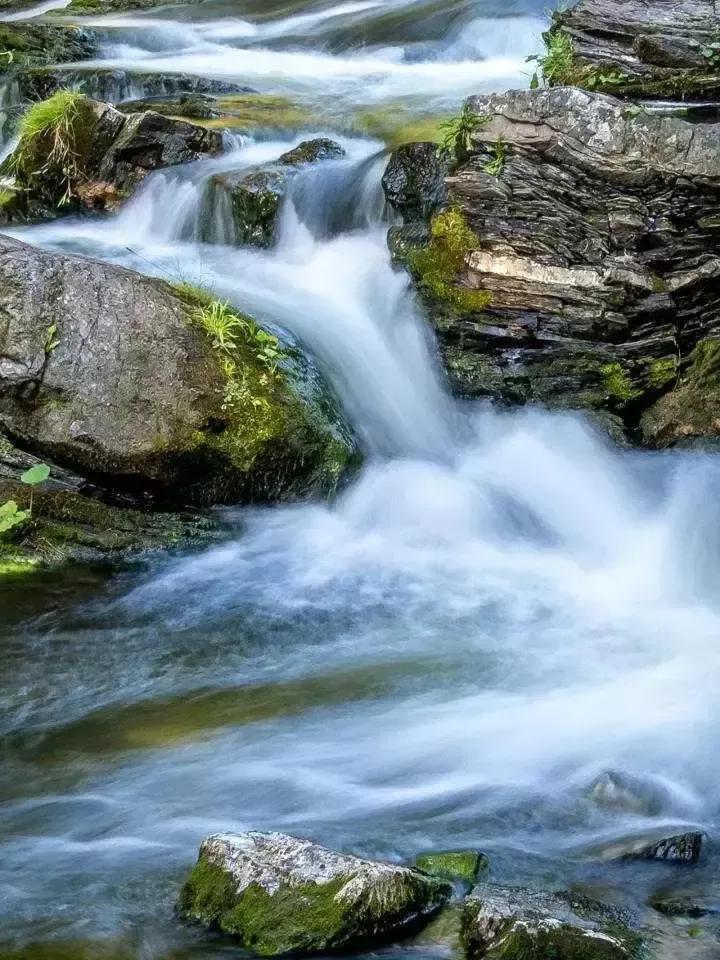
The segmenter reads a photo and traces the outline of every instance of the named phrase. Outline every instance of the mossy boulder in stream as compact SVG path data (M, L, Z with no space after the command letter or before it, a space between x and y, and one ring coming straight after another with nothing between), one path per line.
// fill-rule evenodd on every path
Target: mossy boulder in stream
M71 469L101 487L165 503L263 502L333 492L354 455L354 447L324 387L300 355L280 347L275 336L220 303L110 264L42 251L5 237L0 244L0 428L18 446Z
M182 891L179 908L185 918L238 937L246 947L263 956L345 950L398 937L418 928L444 904L452 892L451 884L407 867L370 861L332 851L311 842L276 833L253 832L209 837L201 845L199 858Z
M208 242L232 243L243 246L271 247L276 238L280 214L284 198L292 181L303 166L314 163L343 157L346 153L340 144L325 137L301 142L291 150L281 155L276 162L244 170L216 174L209 181L206 188L205 213L202 226L203 238Z
M490 960L611 960L632 960L640 956L641 940L625 923L626 917L600 903L584 898L576 898L568 894L544 894L523 889L487 885L476 889L465 900L461 931L461 941L469 958L486 958Z

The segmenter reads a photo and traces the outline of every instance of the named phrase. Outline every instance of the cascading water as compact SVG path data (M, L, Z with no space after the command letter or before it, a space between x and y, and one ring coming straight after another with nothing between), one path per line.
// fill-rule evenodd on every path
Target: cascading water
M37 931L98 938L131 936L133 957L157 957L192 944L171 915L177 883L201 837L218 829L277 828L373 855L407 857L425 847L478 846L490 853L496 880L608 883L607 867L587 854L629 833L717 826L720 797L711 758L720 744L717 573L720 564L716 496L720 467L709 453L644 454L616 449L580 417L529 410L510 414L454 401L445 390L432 343L403 272L393 268L386 243L387 222L379 184L383 161L378 142L343 138L348 157L304 169L287 194L277 245L266 252L207 242L207 186L211 176L274 160L301 137L262 142L235 139L222 157L153 175L121 214L113 219L62 221L17 232L31 242L98 255L148 272L201 283L266 323L290 332L315 358L362 440L368 459L359 477L334 502L228 512L238 532L224 545L87 586L88 600L11 624L14 663L0 678L9 748L0 781L6 823L0 839L13 882L6 899L21 941ZM604 808L588 800L587 786L607 770L629 777L647 803L640 812ZM642 868L628 866L622 877L628 899L641 903L652 881ZM230 240L226 215L215 207L211 239ZM360 19L382 3L343 4L341 17ZM713 854L695 876L709 881L716 864ZM321 9L312 30L328 26Z

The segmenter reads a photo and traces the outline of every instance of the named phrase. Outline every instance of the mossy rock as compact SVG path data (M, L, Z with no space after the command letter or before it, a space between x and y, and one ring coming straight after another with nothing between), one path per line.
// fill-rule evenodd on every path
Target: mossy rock
M93 56L97 51L97 40L95 34L90 31L70 26L31 22L10 22L0 23L0 50L11 55L0 57L0 72L11 73L23 68L36 67L59 62L76 62Z
M627 924L628 917L623 913L594 900L565 893L544 894L519 887L479 886L465 900L461 929L461 941L469 958L482 957L491 960L639 960L643 947L641 939Z
M186 918L240 939L244 946L263 956L317 953L368 946L411 932L429 919L451 895L451 884L411 869L338 854L310 842L278 834L252 833L210 837L202 843L199 858L185 885L180 898L180 913Z
M446 850L423 853L417 856L415 860L415 866L425 872L455 882L459 882L471 885L476 883L481 874L485 872L489 866L487 858L481 852L473 850Z
M16 366L5 366L0 382L0 425L15 444L71 470L100 487L165 506L268 502L331 494L358 459L356 447L328 389L310 363L290 344L282 347L273 333L200 291L181 289L106 263L44 251L5 237L0 244L0 306L7 321L0 338L0 353L12 342ZM34 385L29 403L23 383ZM215 328L203 322L206 315L221 325Z
M720 341L708 339L700 342L695 348L683 373L678 376L677 363L671 371L669 366L661 371L667 377L666 384L676 385L643 413L640 424L642 435L647 443L660 447L708 442L715 444L720 440Z

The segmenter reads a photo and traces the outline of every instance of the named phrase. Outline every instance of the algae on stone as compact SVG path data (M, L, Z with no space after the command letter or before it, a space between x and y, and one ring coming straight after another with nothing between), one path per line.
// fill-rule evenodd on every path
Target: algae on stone
M478 878L488 867L488 860L481 852L474 850L445 850L425 853L418 855L415 860L415 866L425 872L452 881L456 881L471 884L477 882Z
M332 951L373 944L406 933L427 921L449 897L452 889L447 882L411 869L335 853L312 843L285 835L253 833L209 837L201 846L199 858L180 895L180 912L185 918L238 937L245 946L263 956Z

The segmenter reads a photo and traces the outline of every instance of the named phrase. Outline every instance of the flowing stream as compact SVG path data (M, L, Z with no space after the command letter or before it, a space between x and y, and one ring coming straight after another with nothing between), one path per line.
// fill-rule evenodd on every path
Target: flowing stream
M70 943L68 958L180 958L225 955L226 946L182 927L173 914L173 901L202 837L217 830L280 829L365 855L403 859L429 848L475 845L491 857L494 879L557 888L573 883L611 887L635 905L674 875L666 866L609 863L598 854L622 837L719 827L720 791L715 759L720 748L719 458L701 453L647 454L616 449L580 417L529 410L511 413L456 402L446 392L430 335L403 273L392 268L386 242L388 221L379 184L385 156L381 142L337 134L332 112L419 95L433 108L477 90L526 83L524 61L542 27L541 2L471 2L376 0L341 2L212 2L108 19L104 64L144 70L186 70L331 103L317 125L268 141L229 136L224 156L153 174L123 212L113 218L66 220L15 232L29 242L110 259L148 273L204 284L254 316L291 334L316 358L362 441L368 458L360 475L334 502L226 512L237 533L221 546L114 571L87 570L39 575L25 591L0 583L0 860L3 864L0 947L52 940ZM215 213L213 244L200 241L205 184L210 174L267 162L309 135L339 138L348 156L301 172L286 200L279 243L269 252L228 247L222 210ZM626 776L644 802L631 811L604 807L588 797L588 787L607 770ZM718 902L717 860L712 848L691 879ZM423 937L388 951L394 955L446 956L448 945Z

